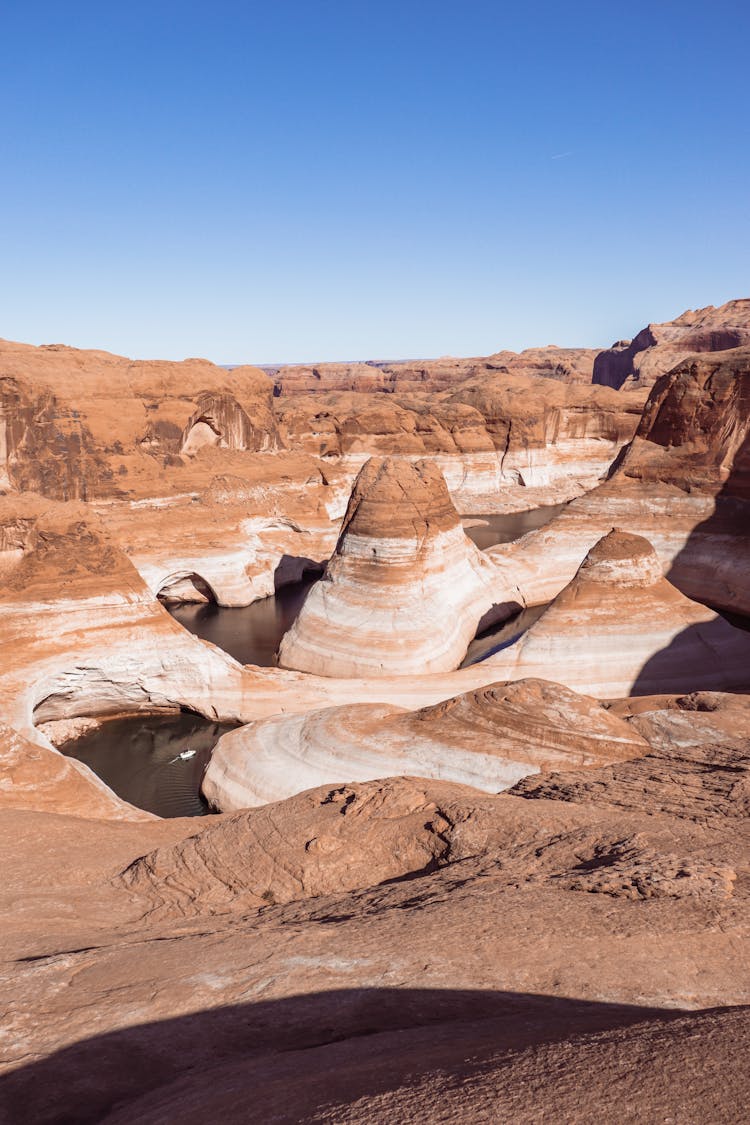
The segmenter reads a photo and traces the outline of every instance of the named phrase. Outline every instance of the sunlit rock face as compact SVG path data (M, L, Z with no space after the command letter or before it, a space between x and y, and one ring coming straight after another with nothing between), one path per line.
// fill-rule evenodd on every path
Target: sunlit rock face
M428 461L410 463L390 458L369 460L357 477L336 549L321 581L312 588L296 622L282 640L278 659L283 667L337 677L403 675L451 670L459 665L480 621L496 602L508 603L511 599L495 568L466 536L439 470Z
M224 812L279 800L311 787L343 779L365 781L392 775L411 775L459 782L487 792L498 792L514 784L521 777L543 770L595 766L641 754L647 744L621 719L609 714L597 701L546 681L527 680L516 683L493 684L417 711L407 711L395 706L363 704L325 709L251 723L223 737L217 745L204 780L204 793L213 805Z
M136 479L140 488L147 477L155 489L166 467L180 467L180 454L193 454L208 444L231 450L261 451L278 448L278 436L272 410L272 385L269 378L257 368L241 367L229 372L205 360L193 359L181 362L137 361L100 351L85 351L58 345L35 347L1 340L0 351L0 485L20 491L35 491L58 500L127 497Z
M429 392L452 391L460 381L475 377L486 377L498 372L545 377L566 383L590 384L597 350L584 348L563 348L551 345L544 347L529 348L519 353L503 350L486 357L454 357L390 362L344 363L326 363L284 366L272 371L276 396L283 398L312 394L318 395L338 391L350 391L361 393L401 394L419 391Z
M82 763L64 756L52 747L33 742L5 724L0 722L0 813L12 809L23 809L109 820L152 820L150 815L122 801Z
M750 344L750 299L737 299L718 307L709 306L696 310L688 310L673 321L649 325L637 334L633 340L620 341L598 355L594 363L593 383L620 389L625 383L649 386L658 378L693 353L717 352Z
M254 421L232 393L208 391L198 396L196 409L183 430L180 452L187 454L195 453L205 445L214 445L229 449L242 451L247 450L263 451L275 448L274 429L263 410ZM239 378L241 386L242 373ZM262 386L263 392L268 389Z
M475 368L467 367L450 388L370 395L345 391L284 396L275 401L279 428L284 443L348 467L358 467L371 455L396 456L414 460L427 456L437 461L457 504L469 511L493 511L499 493L511 486L554 490L549 495L568 499L595 485L604 475L624 444L632 438L639 421L646 391L621 394L604 387L572 385L536 374L534 369L500 366L485 370L478 378Z
M529 534L519 543L490 548L489 555L512 566L528 604L548 603L574 575L586 552L614 524L646 537L656 549L665 576L689 597L723 609L750 615L750 347L712 354L689 357L657 381L650 393L636 437L625 450L609 480L573 502L544 528Z
M192 709L210 718L241 714L244 688L244 670L223 651L199 641L177 625L148 590L134 567L106 532L90 507L78 502L60 503L34 495L0 497L0 672L0 711L4 721L31 740L50 747L36 725L81 716L101 716L133 711Z
M750 633L734 628L709 608L689 599L663 578L660 562L651 544L640 536L614 529L591 549L573 580L513 648L486 661L514 677L537 676L556 680L601 698L695 690L726 690L750 687Z

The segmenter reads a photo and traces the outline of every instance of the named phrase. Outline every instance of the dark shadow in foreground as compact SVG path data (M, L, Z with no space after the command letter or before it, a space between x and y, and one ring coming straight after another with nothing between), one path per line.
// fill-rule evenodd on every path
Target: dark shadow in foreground
M744 580L742 597L737 588L738 577L745 580L750 564L750 434L742 440L734 455L730 472L715 500L714 512L694 528L681 551L676 555L666 576L670 582L695 600L705 601L707 589L713 591L710 599L730 615L734 606L746 603L747 595ZM726 621L721 617L715 622L690 626L677 635L669 646L654 655L642 668L630 694L641 695L716 689L724 686L725 690L750 691L750 660L727 667L722 654L727 650ZM724 678L732 682L723 684L715 679L723 667ZM690 672L680 681L679 670L682 663Z
M104 1120L140 1121L183 1121L188 1107L190 1119L212 1120L220 1103L244 1105L244 1112L219 1113L224 1121L294 1121L313 1113L318 1105L345 1105L361 1097L373 1096L438 1070L458 1081L477 1073L490 1056L517 1053L527 1048L652 1020L668 1022L684 1013L531 994L470 990L361 988L310 994L214 1009L129 1027L79 1042L10 1073L2 1080L0 1111L4 1125L83 1125Z

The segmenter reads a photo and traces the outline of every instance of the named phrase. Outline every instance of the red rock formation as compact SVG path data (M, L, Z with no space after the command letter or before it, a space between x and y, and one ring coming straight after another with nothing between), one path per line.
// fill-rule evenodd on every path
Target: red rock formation
M639 756L647 745L624 721L606 712L598 702L556 684L538 680L524 680L512 683L496 683L414 712L387 705L358 704L277 717L245 725L219 741L204 779L203 792L213 806L225 812L279 800L311 787L340 780L367 781L383 776L407 774L463 783L487 792L500 792L522 776L566 765L597 766L608 760Z
M605 474L621 448L632 437L640 419L644 392L623 395L606 389L569 385L534 375L495 372L464 381L454 392L385 396L342 393L277 399L279 427L285 443L331 461L357 467L367 455L428 456L436 459L464 511L491 511L499 496L512 485L561 489L565 500L591 487Z
M0 589L0 715L9 726L43 746L50 746L35 724L82 716L99 716L139 710L177 710L183 706L210 717L240 715L246 680L242 668L222 651L201 642L177 625L151 594L130 561L107 534L89 506L74 502L63 504L39 497L10 495L0 499L0 539L3 543Z
M276 446L276 432L271 407L271 382L260 370L249 367L236 368L230 373L204 360L187 360L179 364L163 361L135 361L98 351L82 351L57 345L38 348L0 340L0 476L10 488L36 491L59 500L123 495L132 469L149 470L152 478L184 450L213 434L211 441L231 449L264 449Z
M369 460L357 477L336 548L321 580L310 591L298 617L283 639L279 651L280 666L331 676L378 676L449 670L461 662L478 625L496 601L496 571L466 535L439 470L429 461L410 462L388 458Z
M652 385L656 379L693 353L716 352L750 344L750 299L731 300L718 308L711 306L697 310L688 310L674 320L660 324L649 324L631 341L620 341L596 357L593 370L593 383L620 389L627 380L646 386Z
M32 814L10 812L0 819L0 838L20 849L20 871L8 864L2 904L6 920L0 988L7 1021L0 1051L4 1104L12 1121L201 1120L218 1109L230 1120L244 1118L249 1102L263 1119L277 1115L373 1119L422 1117L426 1107L470 1122L484 1116L532 1121L540 1109L590 1122L609 1119L614 1084L618 1120L625 1103L660 1118L684 1107L684 1119L721 1120L727 1097L747 1094L745 1011L738 1008L686 1014L673 1008L742 1004L747 994L746 806L730 794L747 784L748 754L715 745L661 754L577 774L526 780L513 795L485 796L452 784L404 779L320 788L281 805L198 823L107 825ZM23 912L7 910L18 893L17 877L26 884Z
M16 809L37 810L58 815L69 814L98 819L148 821L152 820L151 815L134 808L118 798L82 763L64 756L55 750L31 741L4 724L0 722L0 810Z
M639 429L608 481L572 503L544 529L528 534L520 544L490 549L490 556L516 568L518 582L529 604L547 603L572 576L588 548L614 523L652 541L668 579L689 597L726 610L750 614L750 447L750 347L687 359L657 381L650 394Z
M394 393L450 391L467 378L490 376L497 371L522 375L541 376L566 382L590 383L597 350L581 348L561 348L551 346L527 349L519 353L504 350L485 358L478 357L468 358L444 357L436 359L357 363L332 363L284 366L273 371L275 393L282 397L335 392L340 391Z

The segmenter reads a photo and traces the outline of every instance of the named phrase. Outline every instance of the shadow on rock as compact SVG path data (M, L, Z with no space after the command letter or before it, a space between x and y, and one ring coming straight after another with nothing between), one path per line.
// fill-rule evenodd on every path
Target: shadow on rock
M230 1114L223 1120L294 1121L313 1116L317 1107L343 1105L416 1082L436 1070L459 1083L480 1071L489 1056L516 1054L528 1048L655 1019L664 1023L680 1017L680 1012L513 992L365 988L333 991L206 1010L176 1018L134 1026L84 1040L6 1075L0 1096L3 1125L140 1121L210 1120L224 1103Z

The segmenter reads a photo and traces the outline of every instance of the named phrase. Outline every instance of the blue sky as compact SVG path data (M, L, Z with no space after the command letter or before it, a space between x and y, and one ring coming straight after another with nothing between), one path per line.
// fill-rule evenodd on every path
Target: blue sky
M202 355L224 363L480 354L537 344L602 345L686 309L750 294L750 86L747 79L750 6L740 3L518 3L326 0L315 2L95 3L0 0L0 336L168 358Z

